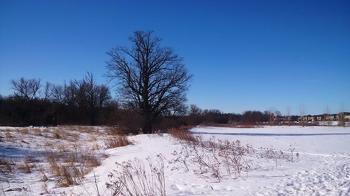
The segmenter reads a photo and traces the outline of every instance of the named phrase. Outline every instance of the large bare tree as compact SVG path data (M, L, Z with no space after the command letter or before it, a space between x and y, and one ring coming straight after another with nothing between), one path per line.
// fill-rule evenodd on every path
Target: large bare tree
M157 118L164 113L174 112L186 101L185 93L188 88L188 82L191 76L186 70L181 57L177 55L169 48L160 46L161 40L150 32L137 31L129 38L132 44L131 48L121 47L113 48L107 53L111 58L107 65L108 75L112 80L116 80L121 94L121 98L131 106L139 110L143 118L143 125L142 129L144 133L152 133L152 125Z

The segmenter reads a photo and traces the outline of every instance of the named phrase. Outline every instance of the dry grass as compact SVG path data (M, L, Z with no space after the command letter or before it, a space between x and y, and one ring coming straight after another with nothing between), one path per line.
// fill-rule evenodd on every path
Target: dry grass
M40 172L40 181L46 183L49 179L54 181L59 186L69 186L79 184L87 173L91 172L91 170L101 164L101 159L106 158L104 154L98 153L101 149L101 145L106 141L101 138L109 137L106 146L113 147L125 146L131 143L126 136L112 136L108 134L111 132L106 126L105 131L98 127L80 126L65 126L63 127L51 127L47 128L37 127L28 127L13 129L4 129L0 131L0 138L5 141L12 142L17 146L21 147L25 141L32 141L38 143L38 148L42 148L48 153L44 154L45 161L31 157L27 157L16 162L6 159L0 158L0 170L1 174L12 176L15 171L25 174ZM94 142L89 142L91 137ZM28 146L32 149L32 144Z
M48 173L50 173L55 177L56 183L61 187L65 187L80 184L86 174L90 172L93 168L99 166L101 163L99 158L94 155L94 151L85 151L81 149L77 146L75 146L75 152L67 152L63 153L55 152L51 152L47 154L47 160L49 164L49 168Z
M51 154L48 158L48 162L50 166L50 173L54 175L56 178L56 183L61 187L65 187L78 184L83 177L83 175L79 168L74 165L74 164L69 166L64 164L57 161L58 158Z
M116 126L111 126L113 127L108 127L108 129L107 129L109 134L112 135L119 135L123 134L123 132L120 128Z
M162 155L158 155L156 160L147 159L149 164L144 164L141 160L137 159L130 161L121 163L117 163L115 170L109 174L110 182L106 183L108 189L112 190L112 195L134 196L138 196L142 195L149 196L153 195L162 196L166 196L165 184L165 180L164 163Z
M28 134L30 129L28 128L20 128L22 129L18 129L18 130L20 133L26 135L24 134ZM39 130L40 132L40 129ZM33 131L34 131L34 130L33 129Z
M49 167L49 169L51 173L55 176L60 176L60 167L57 161L58 158L57 157L54 153L49 153L47 157L47 160L49 164L50 169Z
M70 129L74 131L85 133L97 133L96 127L90 126L62 126L66 129Z
M12 161L7 159L1 158L0 159L0 172L1 174L12 173L14 170L15 163Z
M127 136L123 135L116 135L118 136L113 136L109 137L105 140L105 144L107 148L115 148L129 145L130 144L132 143L128 140Z
M17 168L17 169L23 173L32 173L32 169L36 166L32 163L29 163L25 161L24 162L18 165Z
M175 138L181 140L181 141L192 142L198 142L198 139L191 134L189 130L192 127L181 127L179 128L173 128L168 131L169 134Z
M101 149L100 145L96 142L93 142L91 148L91 149L95 151L96 150L100 150Z
M40 136L44 136L43 133L44 132L49 132L48 129L45 129L45 131L43 131L40 129L36 129L38 128L32 130L33 135Z
M84 155L82 158L84 165L88 168L93 168L101 165L101 163L99 159L95 156L91 155ZM83 172L86 173L88 172Z
M52 137L56 139L61 139L62 138L62 134L60 130L58 129L54 129L53 134L52 132Z

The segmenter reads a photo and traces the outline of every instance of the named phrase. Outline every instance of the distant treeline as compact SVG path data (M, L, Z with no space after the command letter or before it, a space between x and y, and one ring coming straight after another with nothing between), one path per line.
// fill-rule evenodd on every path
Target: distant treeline
M46 126L65 125L69 124L74 125L118 125L129 131L136 131L140 129L142 119L138 112L124 104L119 103L112 99L110 89L105 85L96 83L92 74L88 73L82 80L72 80L62 85L58 85L47 82L43 85L39 79L26 79L22 78L11 81L13 93L12 95L5 97L0 96L0 125L17 126ZM155 128L160 129L184 125L213 124L260 124L266 122L270 122L276 114L270 112L248 111L242 114L224 113L218 110L203 110L193 104L181 112L174 114L164 114L159 118L155 124Z

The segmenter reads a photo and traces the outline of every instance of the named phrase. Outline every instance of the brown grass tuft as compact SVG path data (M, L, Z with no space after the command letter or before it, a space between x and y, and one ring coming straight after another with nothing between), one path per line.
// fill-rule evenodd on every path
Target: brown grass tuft
M182 127L178 128L173 128L168 131L169 134L175 138L183 141L190 142L198 142L197 138L193 136L189 130L192 127Z
M105 140L105 144L107 148L114 148L119 147L126 146L130 144L131 144L131 143L125 135L120 135L116 136L109 137Z

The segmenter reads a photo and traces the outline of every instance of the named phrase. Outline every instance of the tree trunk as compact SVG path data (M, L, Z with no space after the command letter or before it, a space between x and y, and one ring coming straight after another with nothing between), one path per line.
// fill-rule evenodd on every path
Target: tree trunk
M143 118L143 123L142 132L146 134L151 134L153 132L152 129L152 123L151 114L145 114Z

